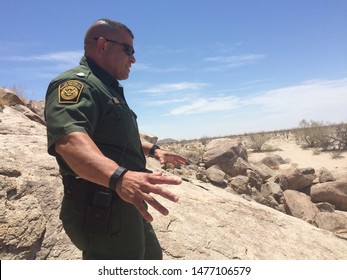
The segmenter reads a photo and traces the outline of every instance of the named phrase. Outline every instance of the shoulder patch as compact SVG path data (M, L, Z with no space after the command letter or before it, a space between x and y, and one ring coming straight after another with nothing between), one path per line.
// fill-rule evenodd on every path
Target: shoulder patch
M68 80L59 85L58 91L59 103L62 104L77 104L79 101L81 92L82 92L84 85L80 82L77 80Z

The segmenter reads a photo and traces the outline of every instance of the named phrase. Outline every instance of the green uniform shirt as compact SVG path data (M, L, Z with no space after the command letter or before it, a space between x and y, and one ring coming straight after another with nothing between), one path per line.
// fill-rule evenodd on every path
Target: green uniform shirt
M92 139L104 155L113 160L122 166L134 171L139 171L145 169L146 162L141 143L135 114L128 106L125 100L123 90L118 81L111 76L101 68L86 57L82 57L80 65L60 75L51 82L48 88L46 95L45 116L47 124L48 151L51 155L56 156L62 175L71 174L75 175L66 163L55 151L54 143L63 136L72 132L84 132Z

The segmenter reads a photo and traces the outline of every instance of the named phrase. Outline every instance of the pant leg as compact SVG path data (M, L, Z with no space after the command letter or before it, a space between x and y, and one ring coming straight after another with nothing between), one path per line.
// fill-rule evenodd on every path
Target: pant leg
M108 234L89 234L89 245L83 254L85 259L111 259L134 260L144 259L145 249L145 240L143 218L136 208L132 205L119 199L112 206L111 218L109 230Z
M154 230L150 222L143 220L144 225L145 243L145 252L144 259L147 260L162 260L163 256L161 247Z

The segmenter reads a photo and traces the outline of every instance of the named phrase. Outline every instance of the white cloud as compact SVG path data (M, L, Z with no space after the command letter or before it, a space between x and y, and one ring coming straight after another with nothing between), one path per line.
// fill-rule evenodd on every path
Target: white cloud
M83 54L83 52L81 51L68 51L64 52L57 52L39 55L23 56L16 56L0 57L0 60L12 61L23 62L27 61L30 62L36 61L57 62L69 62L69 64L72 60L74 63L78 62Z
M306 112L329 109L333 115L334 111L334 106L339 109L343 103L347 108L347 77L346 79L336 80L316 80L308 81L302 84L294 86L271 90L261 95L252 97L252 98L243 100L245 105L254 105L261 106L265 111L270 112L288 111L301 112L306 111Z
M149 65L142 63L137 63L132 66L132 71L143 71L157 73L169 73L187 71L188 69L189 68L181 67L177 67L160 68L153 67Z
M151 88L142 91L144 92L158 94L170 92L175 92L187 90L195 90L193 91L199 90L209 85L205 83L180 82L182 83L172 83L160 84Z
M219 56L209 57L205 58L205 61L210 62L216 63L220 64L223 68L231 68L240 67L245 65L252 64L256 62L265 58L266 56L262 54L247 54L243 55L225 56ZM212 67L207 69L208 70L221 70L221 68L219 67Z
M239 105L239 99L234 96L229 96L227 97L204 98L201 98L193 101L191 104L182 106L174 109L169 112L169 115L185 115L198 114L216 111L230 110L235 107Z
M281 88L267 91L256 95L244 97L233 95L210 98L211 97L197 97L188 104L174 108L169 111L168 115L184 115L201 114L209 112L226 111L247 113L250 115L267 116L268 119L275 118L280 115L285 116L290 116L298 118L301 116L320 116L320 120L330 120L334 115L336 118L343 117L347 120L347 112L345 108L347 107L347 77L346 79L326 81L322 80L310 81L294 86Z

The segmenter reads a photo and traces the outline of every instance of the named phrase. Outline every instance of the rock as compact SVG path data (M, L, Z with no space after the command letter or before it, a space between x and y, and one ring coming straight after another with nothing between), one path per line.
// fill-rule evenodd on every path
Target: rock
M44 125L46 125L46 123L40 116L36 114L28 108L26 106L22 105L19 104L19 105L14 106L15 109L21 112L25 116L32 120Z
M318 172L318 175L319 183L329 182L331 181L335 181L335 179L331 172L329 170L325 168L321 168Z
M279 203L283 203L282 199L283 197L283 192L281 188L278 184L271 182L267 182L267 183L263 185L260 192L266 198L270 196L274 197L277 202Z
M143 132L140 132L140 137L145 140L153 144L156 144L158 140L158 137L153 135L148 134Z
M2 199L0 206L2 214L1 218L0 237L1 251L6 251L6 255L1 253L1 259L36 259L38 250L41 246L42 241L45 232L46 222L41 206L36 198L31 195L26 195L18 199L14 199L6 203Z
M195 259L206 260L217 259L230 260L234 259L253 260L296 259L318 260L347 259L347 243L330 232L316 228L302 221L252 201L248 201L215 186L190 178L178 186L163 186L181 197L177 204L160 197L156 198L170 210L170 215L164 216L150 207L150 211L154 218L153 224L164 252L164 259ZM60 206L63 193L61 181L55 159L47 154L46 133L44 126L27 118L22 113L4 105L4 109L0 116L0 164L2 173L0 175L0 259L21 259L56 260L81 259L81 253L70 241L64 232L59 217ZM154 158L148 158L148 168L169 175Z
M189 259L204 260L230 260L234 259L249 260L286 260L290 259L301 260L317 260L338 259L345 260L347 256L347 244L345 240L336 237L333 233L320 229L301 220L285 214L253 201L248 201L224 190L205 183L192 181L193 183L185 182L181 185L174 188L180 199L179 203L168 202L160 199L170 210L169 216L163 216L155 211L151 211L154 218L153 225L156 231L164 252L164 260L185 260Z
M279 165L284 164L286 163L281 156L277 155L269 155L265 157L260 161L264 164L272 169L278 169L279 167Z
M226 175L218 166L214 165L213 165L206 170L206 175L208 179L219 186L226 187L225 179Z
M233 190L235 190L236 193L241 194L245 194L249 195L252 193L251 188L248 183L249 183L249 179L247 176L239 175L238 176L231 178L230 185Z
M275 182L279 184L283 190L291 189L292 190L300 190L306 187L307 187L311 186L313 181L315 178L314 172L313 175L314 169L302 169L294 168L296 169L290 169L284 172L276 177Z
M322 212L333 212L335 211L335 207L334 205L327 202L321 202L319 203L315 203L316 207Z
M312 223L317 213L319 213L319 209L313 204L310 198L310 197L303 193L293 190L285 190L283 194L284 194L284 204L286 212L286 213L295 217L303 220L307 222Z
M206 147L206 150L203 155L203 160L207 168L211 166L216 165L220 167L222 171L231 176L236 176L241 174L235 174L234 166L239 157L243 160L247 162L248 158L246 149L238 141L227 138L221 138L219 139L215 139L209 142Z
M229 169L226 173L232 177L240 175L247 175L248 170L252 170L252 168L250 164L247 161L240 157L238 157L235 162L233 167Z
M15 93L10 90L4 88L0 88L0 98L5 105L10 106L14 106L18 104L22 105L26 105L24 103Z
M59 218L59 214L63 191L61 180L55 159L47 154L46 127L25 117L22 113L12 108L5 106L3 113L0 113L0 156L0 190L4 194L0 196L0 259L81 259L81 254L70 241L63 229Z
M250 186L256 188L258 190L260 190L263 183L263 179L262 178L256 171L249 169L246 170L246 175L249 179L249 182Z
M262 163L258 164L250 163L250 165L251 169L255 171L263 180L264 181L272 177L276 176L276 172L270 168L266 165Z
M328 212L321 212L316 215L316 216L314 220L318 227L332 232L336 235L342 238L347 239L347 217L341 214L333 212L332 213Z
M44 111L45 101L43 100L38 101L36 100L30 100L26 105L29 109L37 115L43 120L44 120Z
M206 174L206 169L203 167L199 167L196 173L196 179L201 180L199 181L207 182L208 180Z
M331 182L322 183L311 186L311 192L310 194L313 202L328 202L334 205L337 210L347 211L347 179Z

